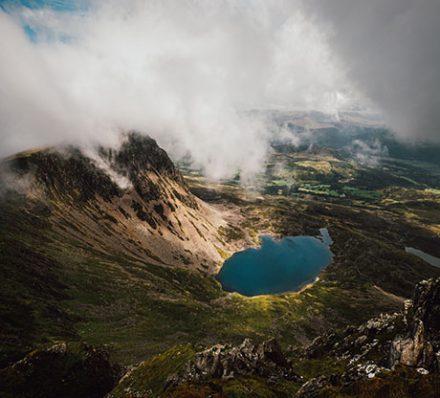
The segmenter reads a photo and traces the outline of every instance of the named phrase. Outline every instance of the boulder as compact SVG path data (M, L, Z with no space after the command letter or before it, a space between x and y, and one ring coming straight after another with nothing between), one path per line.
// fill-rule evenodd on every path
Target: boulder
M245 339L240 346L234 346L218 344L204 351L197 353L194 359L188 363L180 374L172 375L168 380L168 385L177 385L184 382L204 382L214 379L227 379L239 376L258 376L270 380L300 380L300 378L293 370L291 364L286 358L283 353L278 342L274 339L260 344L253 344L249 339Z

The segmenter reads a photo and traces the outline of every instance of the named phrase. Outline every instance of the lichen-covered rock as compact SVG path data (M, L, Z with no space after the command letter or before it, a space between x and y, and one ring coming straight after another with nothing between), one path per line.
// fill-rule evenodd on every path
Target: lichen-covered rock
M368 321L357 328L350 326L340 333L330 331L314 340L310 346L306 348L303 354L303 359L318 359L330 356L347 360L347 365L345 371L337 377L329 378L320 377L311 380L302 387L296 397L322 397L321 392L330 387L343 388L360 383L366 383L380 375L386 380L391 379L403 368L412 370L411 377L425 377L433 373L432 380L438 380L440 349L440 278L420 282L416 287L413 299L405 301L402 313L390 314L384 314Z
M241 345L237 346L224 345L218 344L204 351L197 353L194 359L186 365L183 371L170 377L168 381L169 385L177 385L184 382L205 382L211 379L227 379L242 376L258 376L268 380L300 380L299 376L293 371L291 364L283 354L277 340L272 340L259 344L253 344L249 339L245 339Z
M389 347L398 332L406 330L402 314L381 314L379 317L371 319L357 328L352 326L347 327L342 333L336 333L331 330L324 335L319 337L313 341L311 345L305 349L304 356L309 359L318 358L325 356L330 355L353 362L374 360L381 366L388 366Z
M440 278L420 282L416 287L412 303L405 303L404 310L405 321L407 326L406 333L397 336L392 343L390 350L390 367L394 368L397 365L401 365L426 369L429 371L439 371L438 360L438 354L440 350Z
M321 393L322 389L339 383L339 379L334 376L319 376L308 381L302 385L302 386L295 395L295 398L317 398L321 397Z
M416 288L413 300L405 301L402 313L384 314L370 320L356 328L349 326L343 332L338 334L331 330L326 334L315 339L310 346L306 348L304 355L307 358L318 358L329 354L355 362L371 360L375 361L379 366L393 368L397 365L426 368L432 371L438 370L438 355L440 347L440 278L420 282Z

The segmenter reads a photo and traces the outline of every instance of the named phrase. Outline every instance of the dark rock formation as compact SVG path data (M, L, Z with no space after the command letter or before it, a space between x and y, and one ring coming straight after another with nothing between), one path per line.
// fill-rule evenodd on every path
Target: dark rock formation
M391 346L390 353L390 365L393 369L396 365L402 365L424 369L429 372L438 372L440 369L439 363L440 357L440 278L420 282L416 288L413 300L405 302L404 317L406 328L406 333L395 338Z
M32 174L35 178L38 184L45 192L50 197L60 197L66 200L81 203L86 202L98 195L108 202L113 197L121 194L119 187L104 170L100 169L92 160L84 155L79 149L73 148L66 148L63 152L55 151L50 149L39 151L29 154L19 154L9 162L9 167L18 175Z
M107 351L83 344L75 348L65 343L60 343L49 348L32 351L21 360L6 368L0 370L0 396L7 398L53 398L75 398L79 397L86 398L97 398L102 397L111 390L115 383L118 373L118 369L110 364Z
M345 329L342 333L336 333L331 330L324 335L317 338L305 351L305 357L310 359L317 358L321 358L326 355L332 355L339 358L352 360L354 358L358 361L362 360L366 361L371 360L376 361L381 366L387 366L389 362L388 355L390 346L397 333L403 332L405 326L403 320L403 314L383 314L376 318L371 319L357 328L350 326Z
M337 377L319 377L311 380L303 385L296 397L316 397L321 396L319 392L325 387L337 385L342 386L348 386L360 380L368 380L382 374L392 374L394 369L406 368L413 369L413 372L422 376L433 373L438 374L440 370L439 362L440 358L440 278L420 282L416 287L413 299L405 301L403 312L390 315L384 314L377 318L372 319L357 328L347 327L344 332L338 334L332 331L316 339L304 352L303 357L309 359L318 359L330 356L346 360L348 364L344 373Z
M107 153L110 161L116 165L121 171L126 171L133 176L140 172L145 172L152 171L157 173L161 176L166 176L172 178L183 184L183 179L181 174L175 167L165 150L159 147L154 139L144 135L134 132L127 134L127 138L118 151L114 151L108 150Z
M186 187L182 176L164 150L157 145L156 141L147 136L132 132L127 134L121 146L118 150L100 148L93 158L88 157L79 148L69 147L61 149L48 149L27 153L21 153L8 160L8 167L18 175L22 176L28 174L34 175L39 184L50 197L58 196L78 202L86 202L98 195L109 202L113 196L122 196L124 188L116 181L122 177L126 179L134 188L139 195L146 200L158 200L161 195L161 188L148 177L148 173L154 173L159 178L169 178Z
M320 376L310 380L302 385L302 386L297 393L295 397L308 398L320 398L320 394L321 390L329 386L338 384L340 379L335 376Z
M188 363L185 367L183 371L178 374L171 376L168 381L169 386L175 386L181 383L188 382L193 382L197 383L206 382L213 379L227 379L242 376L258 376L270 381L275 381L284 379L297 381L301 379L293 370L291 364L283 354L277 340L272 340L259 344L253 344L249 339L245 339L241 345L237 346L222 345L218 344L204 351L197 353L195 359Z

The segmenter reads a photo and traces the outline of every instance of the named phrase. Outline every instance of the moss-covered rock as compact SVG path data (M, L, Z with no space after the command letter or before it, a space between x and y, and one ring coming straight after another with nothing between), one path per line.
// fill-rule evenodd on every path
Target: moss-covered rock
M185 364L189 362L194 357L195 352L190 345L181 345L172 348L167 351L139 364L138 366L131 369L125 374L114 389L113 389L107 398L155 397L160 396L165 390L169 376L181 370Z

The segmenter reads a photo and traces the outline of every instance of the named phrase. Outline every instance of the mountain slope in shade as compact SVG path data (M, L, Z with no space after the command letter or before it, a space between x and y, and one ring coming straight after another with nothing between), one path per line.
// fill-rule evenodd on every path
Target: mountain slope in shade
M123 344L122 355L135 351L133 346L150 342L145 352L165 344L164 335L175 341L174 332L185 330L185 322L191 330L191 317L205 307L204 301L217 297L220 291L214 280L206 275L213 273L220 263L222 250L226 250L225 244L217 234L217 229L223 222L217 213L189 192L181 175L167 155L152 139L131 132L118 150L102 149L88 155L76 148L52 148L21 153L4 161L0 201L0 252L1 266L0 313L2 321L0 363L16 358L36 345L59 339L80 340L84 338L101 343ZM179 313L181 320L176 322Z

